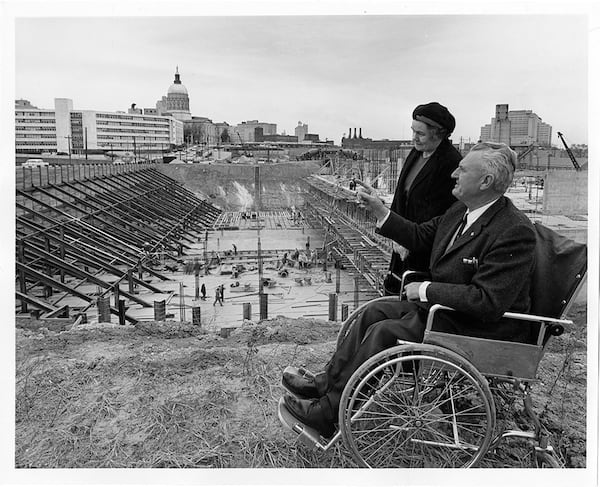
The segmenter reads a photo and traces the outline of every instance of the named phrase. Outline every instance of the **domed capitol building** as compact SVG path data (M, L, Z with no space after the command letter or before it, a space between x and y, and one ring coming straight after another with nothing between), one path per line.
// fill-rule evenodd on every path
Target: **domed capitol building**
M169 87L166 98L164 95L156 104L157 110L160 115L169 115L178 120L183 121L188 121L192 119L191 113L189 107L189 97L187 89L181 82L177 66L173 84Z

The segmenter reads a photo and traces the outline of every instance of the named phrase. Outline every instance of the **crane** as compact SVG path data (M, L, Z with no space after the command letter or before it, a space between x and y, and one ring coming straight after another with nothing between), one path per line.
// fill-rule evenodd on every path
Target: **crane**
M523 159L526 155L530 153L535 149L536 145L537 144L530 144L524 151L519 154L518 155L518 159L519 161Z
M572 163L576 170L580 170L581 168L579 164L575 158L571 150L568 146L563 137L563 135L561 132L557 132L557 134L562 142Z
M244 142L239 132L236 132L237 135L240 141L240 147L242 151L243 149L243 155L247 157L253 157L253 154L246 149L248 148L244 148Z

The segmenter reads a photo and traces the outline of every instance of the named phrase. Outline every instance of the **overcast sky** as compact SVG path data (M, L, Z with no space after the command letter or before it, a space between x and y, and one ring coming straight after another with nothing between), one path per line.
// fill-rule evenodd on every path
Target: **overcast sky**
M531 109L552 126L555 141L557 130L564 133L569 143L587 143L588 81L588 24L585 15L408 15L200 16L187 17L17 17L15 24L15 98L24 98L41 108L52 108L54 97L73 98L74 109L125 110L134 102L140 107L154 107L173 82L176 65L189 94L191 114L234 124L253 119L277 124L278 132L292 133L299 120L310 125L308 131L337 142L350 127L361 127L364 138L410 138L411 110L418 104L436 100L448 107L458 121L453 138L478 139L481 125L489 123L497 103L509 103L509 109Z

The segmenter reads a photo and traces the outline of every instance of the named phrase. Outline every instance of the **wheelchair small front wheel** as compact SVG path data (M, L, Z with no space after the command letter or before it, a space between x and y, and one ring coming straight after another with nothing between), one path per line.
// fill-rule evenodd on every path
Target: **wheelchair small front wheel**
M472 364L455 353L437 346L425 344L404 344L385 350L374 356L357 369L344 389L340 403L339 422L343 440L359 465L372 468L450 468L475 466L487 451L492 440L495 424L495 407L487 381Z

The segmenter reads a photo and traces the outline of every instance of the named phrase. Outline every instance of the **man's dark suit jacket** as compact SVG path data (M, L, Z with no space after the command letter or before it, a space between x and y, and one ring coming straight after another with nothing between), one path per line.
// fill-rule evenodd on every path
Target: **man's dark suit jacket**
M430 257L431 283L427 289L428 303L422 304L428 308L433 304L441 304L456 309L462 316L447 318L444 323L435 327L442 331L489 338L520 341L530 339L530 329L524 325L500 318L505 311L526 312L531 308L529 295L531 274L533 270L536 239L532 222L504 195L489 208L447 249L450 241L457 229L466 210L464 203L457 202L443 215L418 225L392 212L378 232L384 236L392 239L409 249L423 249Z
M456 200L451 192L456 182L450 177L462 158L461 154L451 143L448 139L444 139L436 149L414 180L406 198L404 188L407 175L422 153L413 148L407 157L400 173L391 207L391 211L416 223L421 223L444 213ZM417 250L410 254L406 263L402 262L397 254L393 254L389 269L400 277L405 269L428 271L428 255Z

